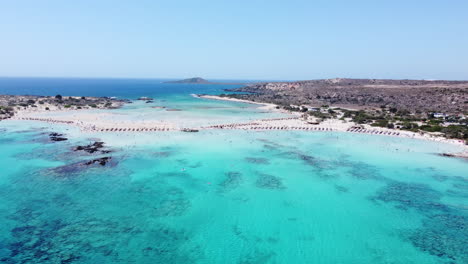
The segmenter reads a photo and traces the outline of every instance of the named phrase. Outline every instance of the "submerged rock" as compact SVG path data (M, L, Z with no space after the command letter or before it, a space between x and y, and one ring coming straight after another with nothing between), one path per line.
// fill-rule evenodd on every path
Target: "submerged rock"
M199 130L195 129L185 128L180 130L183 132L199 132Z
M89 165L98 164L102 166L104 166L113 158L109 157L104 157L96 159L89 161L85 162L84 165L89 166Z
M68 140L67 138L63 137L63 134L58 133L54 132L49 134L50 140L55 142L60 141L64 141Z
M46 172L45 171L45 175L51 175L55 177L67 177L75 175L78 175L86 170L92 166L96 167L101 167L108 166L111 161L112 161L112 157L104 157L100 158L94 159L93 160L77 162L57 167L51 169ZM116 166L116 162L112 162L112 166Z
M102 150L100 149L104 148L104 142L101 142L97 141L93 143L85 146L78 146L73 150L76 151L84 151L88 153L92 154L99 151L100 153L105 154L112 152L109 150Z
M468 152L462 152L460 153L441 153L438 155L445 157L450 157L461 158L467 160L468 160Z

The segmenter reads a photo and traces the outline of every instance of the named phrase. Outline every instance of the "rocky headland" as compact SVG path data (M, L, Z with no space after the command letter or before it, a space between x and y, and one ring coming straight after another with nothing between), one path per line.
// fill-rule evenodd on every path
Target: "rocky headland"
M353 107L359 109L367 107L372 108L391 107L412 112L443 112L449 114L463 113L468 111L468 81L449 81L409 80L349 79L336 78L330 79L288 82L271 82L248 85L232 91L247 93L243 94L229 95L232 97L281 105L307 105L319 107L325 105L340 107Z
M327 119L350 121L356 124L402 130L461 140L468 142L468 81L421 80L349 79L336 78L330 79L289 82L268 82L249 85L239 88L226 90L237 93L221 94L220 98L243 100L254 102L275 104L278 108L301 113L307 122L318 123Z

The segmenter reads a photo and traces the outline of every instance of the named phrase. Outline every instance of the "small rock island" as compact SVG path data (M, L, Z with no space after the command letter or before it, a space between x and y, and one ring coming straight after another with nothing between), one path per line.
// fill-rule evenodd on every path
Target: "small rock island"
M191 84L213 84L213 83L207 80L200 77L192 77L194 78L189 78L181 80L172 81L168 81L164 83L175 83L184 84L182 83Z

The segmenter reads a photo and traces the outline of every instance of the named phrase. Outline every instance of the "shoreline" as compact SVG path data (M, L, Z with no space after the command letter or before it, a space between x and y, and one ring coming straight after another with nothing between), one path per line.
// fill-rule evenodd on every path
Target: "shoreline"
M190 95L196 98L201 98L208 99L225 101L229 101L245 103L252 104L265 105L274 106L276 107L277 105L269 103L263 103L257 102L241 99L225 97L218 96L214 95L200 94L192 94Z
M331 129L325 131L335 131L355 133L364 133L378 135L396 136L400 137L411 138L441 142L451 144L461 145L468 149L468 147L462 140L454 139L450 139L443 137L431 135L427 133L419 133L403 130L392 129L380 127L373 127L367 124L355 124L357 123L336 119L328 119L322 122L325 126L320 126L321 123L317 125L311 125L317 128ZM223 97L212 95L195 95L195 97L202 98L225 101L230 101L254 104L263 105L267 105L276 110L279 106L274 104L255 102L243 99ZM282 112L292 115L294 115L300 118L300 115L297 115L299 113L282 110ZM356 131L349 131L358 126L362 127L360 132L359 128L355 128ZM299 126L299 130L302 130L303 127ZM303 121L304 124L308 124L307 121ZM268 131L268 126L265 127Z
M259 105L263 106L258 109L260 109L274 111L292 115L290 114L294 114L292 113L283 109L279 108L279 106L275 104L269 103L265 103L257 102L241 99L225 97L218 96L214 95L198 94L192 94L190 95L196 98L213 100L226 101L235 102L249 104Z
M299 131L311 131L344 132L377 135L382 135L427 140L453 144L467 148L463 141L422 133L379 127L373 127L369 125L359 125L349 121L334 119L327 119L317 124L312 124L303 119L299 113L276 108L279 107L274 104L255 102L240 99L228 98L212 95L191 95L197 98L225 101L229 101L259 105L261 109L281 112L286 114L290 117L250 120L245 122L233 123L228 121L210 125L189 125L181 123L177 123L177 119L171 120L170 122L157 120L110 120L105 118L111 113L102 112L89 113L94 110L102 111L107 109L96 108L85 111L70 109L56 109L48 111L37 111L40 109L27 109L30 111L22 111L9 120L16 120L33 121L62 124L76 126L83 132L102 132L106 133L125 132L181 131L194 130L205 130L230 129L259 131L276 130ZM71 115L63 115L63 113L74 113Z
M51 96L23 95L0 95L0 121L23 115L29 113L53 113L63 111L72 111L100 109L115 109L120 108L125 104L129 102L129 100L118 99L113 97L95 97L73 96L66 96L56 95L55 97Z

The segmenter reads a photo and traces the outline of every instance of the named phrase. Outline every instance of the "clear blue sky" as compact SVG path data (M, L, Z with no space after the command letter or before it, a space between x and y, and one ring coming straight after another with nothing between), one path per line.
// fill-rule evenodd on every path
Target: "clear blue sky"
M0 76L118 77L171 78L198 76L214 79L311 79L341 77L382 78L468 79L468 0L448 0L336 1L274 1L239 0L235 1L172 1L142 0L136 1L100 0L58 1L42 0L0 0Z

